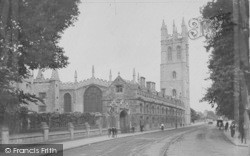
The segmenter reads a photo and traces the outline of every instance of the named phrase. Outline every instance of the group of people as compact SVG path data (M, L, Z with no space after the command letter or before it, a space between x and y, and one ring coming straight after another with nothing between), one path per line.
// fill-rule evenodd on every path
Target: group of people
M114 138L117 137L117 128L115 127L110 128L112 127L108 128L108 137L110 137L110 136Z
M162 125L160 127L163 132L164 129L164 124L160 124Z
M236 128L236 123L234 122L232 122L230 126L231 136L232 137L234 137Z
M224 127L223 121L219 121L217 124L217 125L221 131L221 129L224 129L225 131L229 131L227 130L230 129L231 137L234 137L236 129L237 129L237 125L235 121L233 121L230 125L230 127L228 122L227 121Z

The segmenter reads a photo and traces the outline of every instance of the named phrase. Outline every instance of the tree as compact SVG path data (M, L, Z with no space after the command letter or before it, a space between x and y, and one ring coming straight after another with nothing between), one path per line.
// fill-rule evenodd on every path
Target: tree
M232 0L218 0L216 1L208 2L206 6L202 10L202 14L203 18L211 21L212 25L211 29L214 30L214 36L210 38L206 38L206 50L211 53L208 66L210 75L208 79L212 80L212 85L208 88L206 93L204 97L203 97L201 101L208 101L212 106L213 108L216 103L216 108L217 114L225 115L229 118L233 118L234 110L234 101L233 97L234 93L234 45L233 30L234 24L232 20L232 15L233 9Z
M200 116L194 109L190 108L191 116L191 122L195 122L195 120L197 120L201 118Z
M53 69L66 67L68 64L68 57L64 55L64 49L57 45L60 39L64 30L73 24L77 19L78 13L79 15L78 6L81 0L6 0L0 0L0 76L0 111L1 115L7 111L12 111L16 108L18 109L19 104L31 101L35 102L39 99L34 95L26 94L21 90L17 89L13 84L20 82L31 74L29 70L51 68Z

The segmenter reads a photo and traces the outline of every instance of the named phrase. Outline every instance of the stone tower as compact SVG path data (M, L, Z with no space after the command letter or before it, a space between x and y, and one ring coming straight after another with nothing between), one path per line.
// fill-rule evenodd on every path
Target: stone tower
M50 110L52 110L57 112L61 112L64 110L62 110L60 105L59 104L59 92L60 80L58 72L55 68L53 71L52 69L52 72L50 80L49 93L50 95L47 95L50 97L51 96L51 100L52 104Z
M175 26L175 22L173 22L173 35L168 34L167 27L163 20L161 30L161 55L160 76L160 85L161 89L166 95L170 95L174 97L183 101L185 105L185 123L190 125L190 115L189 92L189 58L188 45L187 26L186 26L183 17L181 28L181 33L177 33L177 27Z

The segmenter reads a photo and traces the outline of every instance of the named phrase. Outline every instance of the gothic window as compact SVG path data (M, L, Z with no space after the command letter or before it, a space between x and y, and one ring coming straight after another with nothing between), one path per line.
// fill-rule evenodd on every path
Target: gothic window
M40 92L39 95L40 100L41 99L45 99L46 97L46 93L44 92Z
M41 112L46 112L46 105L44 104L40 105L39 104L38 111Z
M177 93L176 94L176 89L173 89L172 92L172 96L175 97L176 97Z
M64 96L64 112L71 112L72 111L71 108L71 95L68 93L67 92Z
M102 113L102 92L98 87L94 86L91 86L87 89L86 90L84 94L84 112L98 112Z
M172 61L172 48L170 46L168 49L168 61Z
M116 92L119 93L123 92L123 86L121 85L117 85L116 88Z
M46 105L44 104L42 104L38 106L38 111L41 112L46 112ZM46 97L46 93L44 92L39 92L39 95L38 95L40 99L42 99L45 103L46 101L45 102Z
M176 71L173 71L172 74L172 78L175 79L176 79L177 73L176 75Z
M142 114L143 111L142 104L140 104L140 111Z
M177 51L177 59L181 60L181 47L179 46L178 45L176 49Z

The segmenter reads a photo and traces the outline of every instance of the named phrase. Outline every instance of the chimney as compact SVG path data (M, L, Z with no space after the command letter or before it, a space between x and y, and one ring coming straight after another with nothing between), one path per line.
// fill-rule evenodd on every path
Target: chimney
M155 91L156 91L155 86L155 82L151 82L152 84L152 90Z
M145 77L140 77L140 84L142 88L145 88Z
M165 90L167 89L163 88L161 90L162 95L165 96Z
M152 90L152 86L150 81L146 82L146 85L147 89L151 91Z

